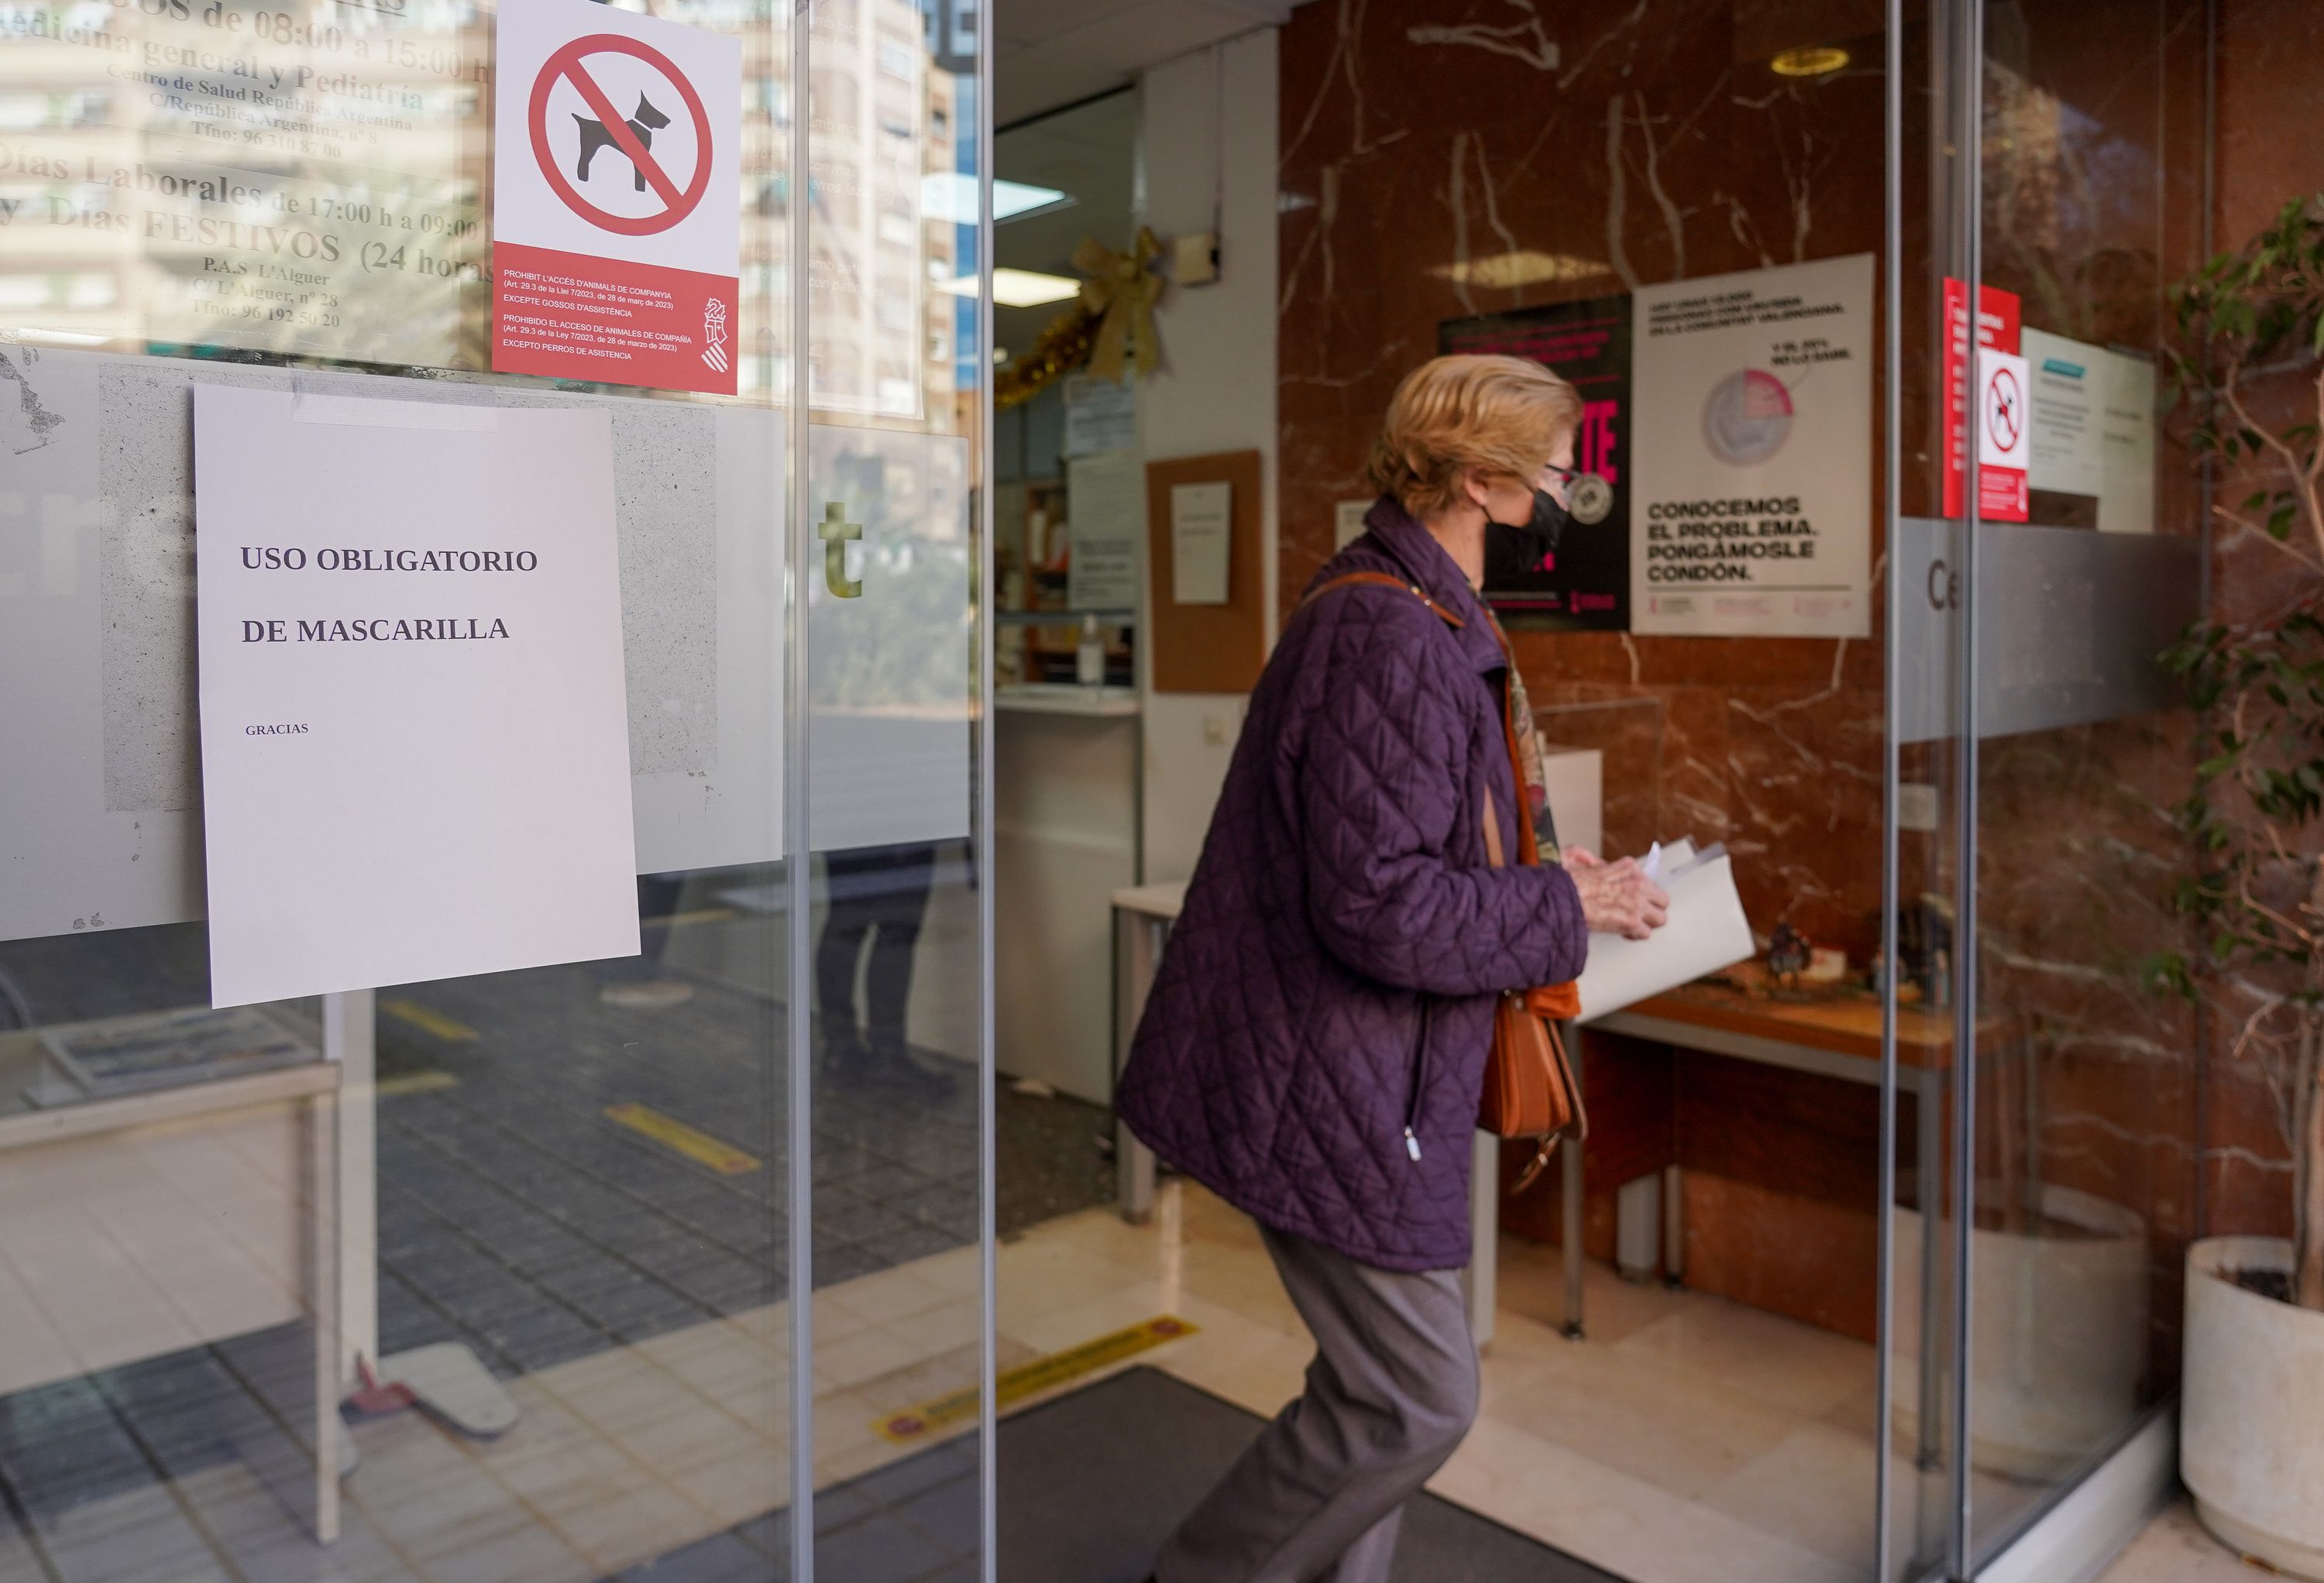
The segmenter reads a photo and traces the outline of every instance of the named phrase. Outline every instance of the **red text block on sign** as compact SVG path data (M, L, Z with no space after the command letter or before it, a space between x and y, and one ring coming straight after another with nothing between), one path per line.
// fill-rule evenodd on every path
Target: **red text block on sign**
M737 279L503 243L494 245L494 368L510 372L672 390L733 395L737 390L734 326Z

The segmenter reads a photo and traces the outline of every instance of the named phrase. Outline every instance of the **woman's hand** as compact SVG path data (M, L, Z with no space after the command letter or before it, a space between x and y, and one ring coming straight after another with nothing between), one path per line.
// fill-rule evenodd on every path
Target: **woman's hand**
M1562 865L1570 870L1597 869L1604 866L1604 860L1588 849L1570 846L1562 849L1558 855Z
M1618 934L1628 939L1643 940L1667 922L1668 895L1645 875L1635 860L1627 858L1608 864L1585 852L1588 862L1576 863L1569 851L1567 866L1580 895L1586 923L1592 932Z

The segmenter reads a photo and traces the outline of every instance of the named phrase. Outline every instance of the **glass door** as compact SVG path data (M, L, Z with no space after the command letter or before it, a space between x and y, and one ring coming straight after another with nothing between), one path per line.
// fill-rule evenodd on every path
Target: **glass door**
M912 1577L980 1575L986 1565L987 893L982 886L984 95L974 11L883 0L790 11L724 0L366 0L26 11L0 63L0 1581L855 1577L872 1552ZM271 803L226 772L263 746L272 768L317 790ZM330 775L293 755L323 741L350 745ZM468 820L456 860L412 839ZM226 613L262 574L280 608Z
M1895 1033L1886 1576L1973 1576L2132 1436L2175 1388L2180 1260L2197 1219L2198 1030L2189 1008L2156 993L2144 967L2179 943L2172 895L2182 861L2172 811L2193 771L2187 720L2158 658L2202 608L2207 539L2196 473L2165 424L2168 360L2178 336L2168 290L2200 261L2206 188L2204 17L2195 7L2130 6L2094 32L2081 7L1978 0L1932 10L1924 34L1908 31L1891 237L1897 253L1895 551L1891 562L1888 1018Z
M795 1227L816 1299L798 1311L802 1376L814 1378L813 1419L798 1426L817 1495L816 1576L990 1577L989 1499L991 1136L986 622L990 356L986 115L974 9L904 0L823 0L794 19L806 87L793 135L798 201L788 211L798 357L787 370L795 423L793 577L801 620L792 634L788 754L795 847L812 855L790 878L791 1035L806 1055L793 1123Z

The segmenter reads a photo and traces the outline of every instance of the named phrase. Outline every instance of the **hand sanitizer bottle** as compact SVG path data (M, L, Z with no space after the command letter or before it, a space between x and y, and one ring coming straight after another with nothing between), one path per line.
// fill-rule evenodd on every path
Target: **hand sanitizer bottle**
M1105 681L1105 648L1097 616L1093 613L1084 613L1076 654L1077 681L1084 686L1102 688Z

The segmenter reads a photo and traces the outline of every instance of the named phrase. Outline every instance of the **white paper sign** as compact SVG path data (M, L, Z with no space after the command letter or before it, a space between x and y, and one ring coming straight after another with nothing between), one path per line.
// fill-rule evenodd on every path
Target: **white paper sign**
M1231 485L1226 481L1174 485L1170 492L1174 603L1183 605L1222 605L1229 602L1231 505Z
M1066 463L1068 527L1070 548L1067 603L1075 611L1130 611L1139 605L1139 546L1143 525L1143 467L1136 454L1118 451L1074 458Z
M1136 449L1139 444L1135 385L1131 382L1100 379L1082 373L1069 376L1063 382L1065 418L1063 456L1072 457L1108 451Z
M610 430L605 413L421 404L206 385L195 391L198 692L213 1004L218 1006L635 953L639 949Z
M1585 969L1577 983L1582 1010L1576 1021L1586 1023L1751 957L1757 947L1734 884L1730 859L1723 855L1695 861L1689 843L1662 851L1663 885L1670 898L1667 924L1642 942L1610 934L1592 933Z
M2104 531L2152 533L2154 466L2154 371L2150 361L2029 328L2022 336L2032 406L2028 472L2032 490L2088 497L2095 502L2096 527Z
M1635 630L1655 634L1868 636L1871 516L1873 257L1863 254L1648 287L1634 294L1632 580Z

